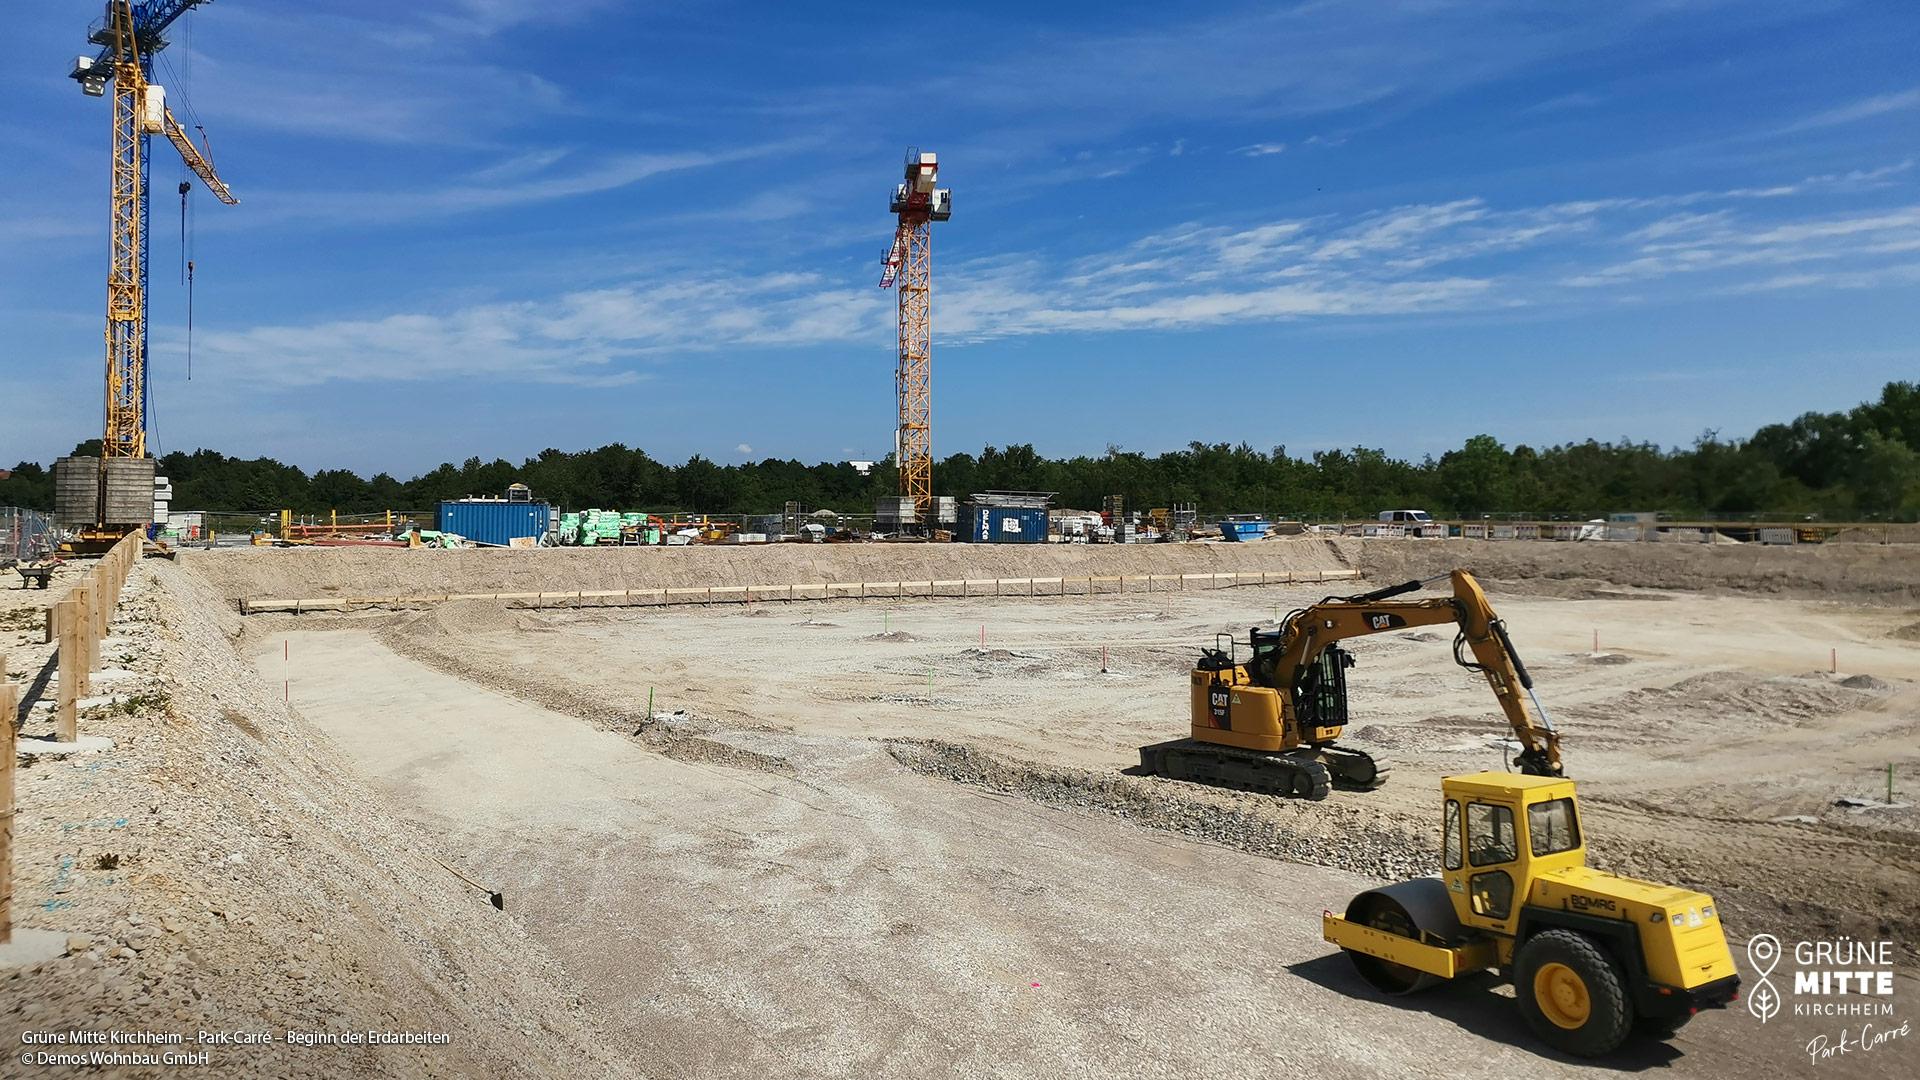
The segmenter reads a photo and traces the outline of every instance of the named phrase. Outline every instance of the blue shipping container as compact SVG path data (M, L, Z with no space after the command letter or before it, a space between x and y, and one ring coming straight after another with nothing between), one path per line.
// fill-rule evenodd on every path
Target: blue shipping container
M975 543L1044 543L1048 540L1049 517L1046 509L1003 508L995 507L969 507L968 540Z
M1227 519L1218 523L1225 541L1247 541L1265 538L1270 525L1265 521L1257 519Z
M453 533L482 544L508 546L512 539L523 537L537 538L548 532L551 508L545 503L508 502L498 500L444 501L439 504L437 524L439 531Z

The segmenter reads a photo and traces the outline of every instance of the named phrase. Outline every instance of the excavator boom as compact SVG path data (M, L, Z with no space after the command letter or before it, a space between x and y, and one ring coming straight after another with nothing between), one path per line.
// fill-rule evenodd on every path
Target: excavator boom
M1350 597L1331 598L1294 614L1282 628L1284 646L1271 675L1271 686L1291 686L1328 647L1346 639L1422 626L1455 623L1459 631L1455 644L1455 662L1485 676L1522 750L1517 763L1523 773L1562 777L1557 734L1532 693L1532 680L1477 580L1465 570L1451 571L1452 597L1399 601L1390 598L1417 591L1424 584L1417 580ZM1462 645L1473 653L1471 662L1461 654Z

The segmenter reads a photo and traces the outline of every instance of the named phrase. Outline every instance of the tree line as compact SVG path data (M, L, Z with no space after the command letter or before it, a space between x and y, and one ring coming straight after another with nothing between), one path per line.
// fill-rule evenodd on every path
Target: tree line
M1098 510L1105 495L1122 494L1132 509L1195 503L1203 517L1251 511L1309 519L1364 518L1388 508L1423 508L1446 518L1512 515L1585 519L1616 511L1660 511L1668 514L1920 521L1920 383L1891 382L1876 399L1844 412L1804 414L1791 422L1767 425L1743 440L1706 432L1689 447L1666 448L1630 440L1508 447L1489 434L1475 435L1457 449L1411 462L1365 447L1293 455L1283 446L1264 451L1245 445L1192 443L1185 449L1150 455L1110 446L1105 454L1051 460L1025 444L951 455L934 466L936 491L960 497L987 490L1057 491L1055 506ZM241 459L204 449L163 455L158 470L172 480L175 509L365 513L391 509L429 509L442 499L501 495L514 481L530 485L536 498L565 507L734 514L780 512L785 502L869 514L876 498L898 492L894 464L884 460L865 475L845 462L812 464L777 459L723 466L698 454L675 466L619 443L577 452L548 449L518 464L474 457L402 481L384 472L366 478L344 469L304 470L269 458ZM25 461L0 480L0 504L51 510L51 468ZM98 453L95 440L76 447L75 454Z

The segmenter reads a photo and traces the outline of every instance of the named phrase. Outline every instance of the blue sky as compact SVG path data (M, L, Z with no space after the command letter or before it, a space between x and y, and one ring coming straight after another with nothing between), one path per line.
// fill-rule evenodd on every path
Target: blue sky
M241 206L193 194L198 281L192 382L186 380L177 185L185 172L165 142L155 143L152 326L157 444L407 475L442 461L626 442L666 460L879 457L892 446L893 306L875 283L892 228L885 199L908 144L938 151L956 210L935 234L935 455L1025 441L1050 454L1177 448L1194 439L1309 449L1363 444L1418 457L1485 430L1512 444L1629 436L1672 444L1856 402L1920 364L1920 6L1888 2L1640 0L1585 4L1426 0L1237 5L967 4L944 7L501 0L307 3L218 0L177 25L160 77L178 114L190 103ZM61 0L13 10L0 49L6 194L0 218L0 462L49 459L99 431L109 109L64 77L99 4Z

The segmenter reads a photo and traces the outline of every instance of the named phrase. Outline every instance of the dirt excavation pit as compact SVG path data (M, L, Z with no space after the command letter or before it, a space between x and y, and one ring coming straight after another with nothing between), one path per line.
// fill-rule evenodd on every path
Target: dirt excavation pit
M578 981L595 1014L655 1073L697 1075L1220 1075L1343 1059L1353 1072L1417 1071L1438 1047L1556 1073L1510 1010L1468 1005L1489 989L1445 988L1421 1010L1376 1000L1318 938L1316 919L1366 882L1433 872L1439 777L1503 765L1505 726L1482 679L1451 664L1449 635L1421 630L1354 642L1352 741L1392 760L1391 786L1309 804L1130 775L1140 745L1184 734L1191 660L1216 634L1265 623L1344 584L1085 598L774 603L735 608L526 610L501 602L456 603L376 616L251 616L246 638L260 668L395 801L512 897L514 916ZM1572 597L1544 575L1488 582L1563 736L1570 773L1582 782L1594 861L1607 868L1714 892L1736 939L1755 932L1920 942L1920 816L1882 803L1886 765L1913 776L1920 725L1920 650L1893 634L1913 613L1822 587L1785 599L1775 587L1688 592L1612 583ZM1737 1012L1713 1015L1667 1044L1635 1044L1640 1065L1670 1059L1692 1076L1775 1068L1805 1039ZM1376 1013L1402 1033L1357 1050L1312 1017ZM1283 1042L1269 1036L1275 1014L1300 1017ZM1221 1011L1247 1010L1250 1027L1222 1023ZM1338 559L1366 566L1367 553L1346 544ZM1391 551L1385 581L1412 561ZM1886 1076L1912 1063L1889 1054Z
M711 552L714 584L808 581L1081 572L1111 554L1133 574L1355 567L1367 581L1086 597L807 601L689 608L545 608L480 600L338 614L233 616L239 598L398 582L392 559L417 560L427 590L554 589L585 560L543 565L526 553L217 552L154 570L159 623L206 621L229 636L199 713L179 690L174 722L212 723L245 754L276 753L275 782L316 809L361 833L353 878L395 938L368 951L421 972L389 981L478 1040L486 1018L565 1014L548 1028L501 1026L459 1064L372 1055L354 1061L365 1075L459 1075L548 1040L521 1072L556 1076L569 1047L592 1046L591 1072L669 1077L1430 1075L1436 1060L1556 1077L1663 1066L1677 1076L1804 1075L1807 1040L1845 1021L1799 1018L1762 1025L1740 1008L1703 1017L1666 1043L1637 1039L1600 1069L1542 1050L1495 979L1472 979L1411 999L1378 997L1320 937L1319 915L1370 884L1434 871L1440 776L1503 766L1505 725L1483 680L1453 665L1448 632L1393 632L1353 642L1351 743L1391 760L1389 786L1309 804L1134 775L1139 746L1185 734L1189 670L1199 648L1324 596L1431 573L1449 557L1479 569L1562 734L1568 773L1580 780L1592 857L1601 867L1713 892L1737 947L1749 934L1895 941L1899 1000L1919 1000L1920 858L1920 645L1899 633L1920 615L1872 549L1856 574L1811 550L1804 586L1781 586L1781 562L1664 564L1610 581L1620 555L1590 546L1301 542L1240 550L987 553L993 566L967 567L967 549L829 552ZM698 580L702 553L598 552L591 583L644 588ZM1911 1076L1920 1050L1894 1047L1849 1061L1847 1076ZM346 931L289 890L248 898L260 915L291 905L328 942ZM298 870L310 834L292 826L277 857ZM397 1004L356 991L337 1004L340 1017ZM240 751L228 747L166 765L179 775ZM441 863L504 895L506 910L438 868ZM369 959L305 964L316 984ZM432 929L414 927L418 890L431 891ZM434 966L457 946L458 979ZM1621 545L1667 561L1667 545ZM195 808L226 795L196 788ZM1684 570L1701 588L1664 584Z

